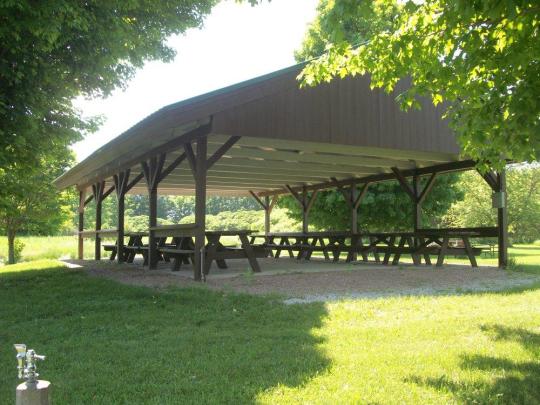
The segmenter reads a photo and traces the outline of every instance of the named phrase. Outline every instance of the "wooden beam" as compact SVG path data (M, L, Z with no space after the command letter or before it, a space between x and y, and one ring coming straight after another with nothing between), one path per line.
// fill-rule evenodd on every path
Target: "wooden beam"
M499 188L499 178L496 172L491 171L483 173L479 171L479 173L484 179L493 191L496 192Z
M304 209L305 207L304 202L300 196L290 185L286 184L285 187L289 192L298 202Z
M402 170L401 173L403 177L410 177L414 175L420 176L429 175L435 172L439 173L443 173L466 170L474 168L476 163L471 160L465 160L463 161L453 162L421 168L409 170ZM375 183L384 181L395 180L397 176L393 173L382 173L369 176L339 180L338 183L343 186L350 186L353 182L362 183ZM336 184L332 181L324 182L307 186L308 191L329 189L336 187ZM289 192L288 190L278 189L265 191L259 193L259 196L283 195ZM294 191L301 190L301 187L295 187Z
M306 211L309 213L313 205L318 194L318 191L316 190L314 191L313 191L307 202Z
M392 167L391 169L395 175L395 176L402 188L409 196L412 200L416 202L417 198L413 190L400 170L396 167Z
M428 180L422 191L418 197L418 204L422 204L434 185L438 173L432 173L432 174Z
M144 174L145 173L141 172L130 182L128 184L126 188L126 193L128 192L137 184L144 178Z
M266 204L251 190L249 190L249 192L254 199L259 203L264 210L268 210L269 207L268 204Z
M115 185L113 184L108 190L104 192L102 196L102 200L103 200L111 194L115 189Z
M161 182L176 168L186 159L186 155L187 154L183 153L167 166L162 172L159 179L159 182Z
M121 161L121 158L116 160L99 171L99 173L91 177L89 176L83 177L78 183L80 188L81 187L87 186L98 181L109 177L118 172L137 165L142 161L147 160L153 156L163 153L168 153L179 148L183 147L186 143L190 143L195 140L201 137L205 137L212 131L212 117L210 117L210 122L193 129L181 135L138 156L133 157L126 160L122 163L116 163L117 161ZM134 155L131 151L129 154Z
M358 210L359 206L365 195L366 194L370 183L369 182L364 184L360 192L354 201L354 209L357 210Z
M207 163L207 170L210 168L242 137L236 136L231 136L223 145L218 148L210 158L208 158Z
M156 165L153 171L152 176L152 183L157 189L157 186L161 177L162 172L164 164L166 157L166 153L161 153L163 154L158 155L156 159Z
M263 159L269 161L282 162L282 161L317 164L335 164L339 162L346 165L371 167L377 168L395 166L404 169L412 169L416 167L416 162L407 160L397 160L384 158L370 157L361 157L346 155L340 155L324 153L302 153L294 151L278 150L272 148L244 147L237 147L226 154L233 157L254 158Z
M342 194L345 200L345 201L350 208L353 208L352 193L353 184L351 184L351 192L345 189L334 176L333 178L332 176L331 180L336 186L337 190Z
M373 157L400 160L428 161L434 164L447 162L455 159L456 154L449 153L435 152L415 151L390 149L377 147L362 147L350 145L335 144L319 142L313 142L297 141L289 139L243 137L240 143L243 146L268 147L283 149L294 149L301 150L305 152L327 152L337 154L344 154L360 158L365 157ZM209 138L209 144L223 142L227 135L215 135Z
M196 174L197 166L195 157L193 149L190 143L184 145L184 150L190 166L193 176L197 175Z
M90 203L93 199L94 197L92 193L89 197L88 196L84 202L84 206L85 206Z
M269 209L271 212L274 206L277 202L278 198L278 196L273 196L271 200L270 199ZM269 197L267 196L266 196L265 199Z

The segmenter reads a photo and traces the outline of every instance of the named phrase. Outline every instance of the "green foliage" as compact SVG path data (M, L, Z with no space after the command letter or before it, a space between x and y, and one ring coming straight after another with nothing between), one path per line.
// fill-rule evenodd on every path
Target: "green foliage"
M507 172L508 217L509 225L509 234L514 242L532 242L537 239L540 233L540 167L520 167L510 168ZM455 202L444 217L445 225L459 227L496 225L497 211L491 206L491 190L478 174L473 172L466 172L461 175L459 187L464 196L463 200Z
M70 2L58 0L40 1L0 1L0 168L11 168L15 163L33 166L42 154L52 149L63 148L82 137L80 133L95 129L98 121L84 118L72 105L72 100L80 94L91 97L108 95L116 88L124 86L137 69L150 60L171 61L175 55L175 51L166 45L166 39L171 35L185 32L189 28L201 26L204 17L219 0L184 0L155 2L151 0Z
M323 47L328 52L307 66L302 75L303 84L311 85L343 76L370 73L372 86L392 91L400 80L406 78L412 79L409 89L397 97L403 109L419 106L418 97L429 96L435 105L443 102L452 127L456 131L463 155L479 161L479 167L485 169L488 165L500 169L504 164L504 158L520 161L531 161L540 159L540 45L540 8L536 2L516 0L503 1L495 0L429 0L421 1L376 0L359 2L355 0L321 0L319 15L309 31L303 47L296 55L303 59L316 56Z
M0 230L8 236L9 244L9 262L13 263L15 259L15 237L19 232L50 233L52 229L57 229L66 217L66 211L61 208L65 203L64 199L65 195L60 193L50 184L56 177L62 173L71 160L71 156L64 150L64 152L39 161L39 166L31 168L24 165L18 165L7 171L0 170Z
M159 221L164 224L171 224L178 223L185 217L194 215L195 199L191 196L159 196L157 215ZM146 230L148 226L148 220L149 204L147 195L126 195L125 200L125 209L126 227L131 226L130 223L136 223L131 230ZM260 208L256 202L250 197L226 197L212 196L207 199L206 210L207 214L214 215L226 211L255 210ZM117 200L113 193L102 202L102 229L115 228L117 224ZM64 208L72 213L70 220L63 224L60 233L67 234L77 229L78 214L77 210L78 204L78 195L71 193L69 199ZM95 203L91 202L87 206L85 212L85 229L93 229L95 222ZM146 217L146 227L142 229L144 221ZM53 230L53 234L59 230Z
M147 232L149 225L149 215L139 215L137 216L129 216L125 218L125 230L129 232L129 231L134 232ZM157 218L157 223L159 226L164 225L172 225L173 222L161 218Z
M358 211L358 223L359 229L371 231L385 231L410 230L413 225L413 205L410 198L396 181L389 181L370 185ZM319 192L310 213L309 222L315 229L328 230L338 230L351 229L351 212L341 193L336 190ZM454 201L462 198L462 193L457 187L458 176L453 174L439 176L423 204L423 226L438 227L442 216ZM298 221L302 220L302 212L297 202L291 197L284 197L279 200L280 207L287 208L291 217Z
M228 230L247 229L260 232L264 231L264 211L260 210L244 210L242 211L227 211L221 212L215 215L207 214L206 219L206 225L207 229L216 230ZM271 215L271 231L275 232L296 231L300 230L301 226L296 220L289 217L286 209L274 208ZM193 214L182 219L179 223L193 223L195 219Z
M13 253L16 264L17 263L21 260L22 256L22 252L25 246L24 242L23 242L19 239L18 239L14 241L14 249Z

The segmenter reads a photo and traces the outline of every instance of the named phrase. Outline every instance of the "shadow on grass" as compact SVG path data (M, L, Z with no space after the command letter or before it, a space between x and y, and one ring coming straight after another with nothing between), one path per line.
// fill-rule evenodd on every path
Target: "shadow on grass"
M540 334L524 329L507 327L499 325L482 326L483 331L495 341L503 341L514 342L518 344L533 356L534 361L516 361L509 358L494 357L483 355L468 355L462 356L460 365L463 370L478 371L485 372L489 376L482 382L455 381L445 376L438 378L423 378L415 376L408 380L418 384L434 388L438 390L451 392L460 402L469 403L496 404L529 404L540 403L540 345Z
M209 291L204 288L156 290L122 285L114 282L87 277L80 271L60 268L0 274L0 343L4 349L0 353L0 403L13 402L16 383L15 352L9 349L13 343L24 343L49 357L40 366L41 377L54 383L53 399L56 404L97 403L253 403L262 392L281 386L299 386L328 367L328 360L318 348L322 341L314 332L325 318L326 312L322 304L287 306L275 299Z

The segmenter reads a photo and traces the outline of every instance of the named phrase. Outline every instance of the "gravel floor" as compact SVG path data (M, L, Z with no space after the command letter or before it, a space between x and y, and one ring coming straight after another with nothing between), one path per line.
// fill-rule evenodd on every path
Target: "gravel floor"
M303 262L287 259L265 259L260 261L263 273L255 274L246 271L248 265L236 260L236 264L224 272L213 269L205 284L192 281L190 268L175 274L162 265L158 270L150 271L139 265L118 265L105 261L65 261L71 267L82 267L89 275L107 278L131 285L141 285L159 288L170 286L195 286L254 294L281 294L287 303L299 303L335 300L344 298L377 297L399 295L427 295L456 293L468 291L483 291L498 290L527 285L540 281L540 277L529 274L504 271L494 267L481 267L473 270L470 266L447 265L441 268L409 265L393 266L385 266L374 264L364 264L354 265L343 263L329 263L322 261Z

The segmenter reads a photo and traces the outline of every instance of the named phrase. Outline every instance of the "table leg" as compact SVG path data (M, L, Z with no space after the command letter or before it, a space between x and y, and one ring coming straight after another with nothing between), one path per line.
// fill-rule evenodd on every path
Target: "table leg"
M346 261L348 263L357 259L357 250L359 246L359 242L361 245L361 238L359 239L357 235L352 235L349 250L347 254Z
M377 263L380 263L380 257L377 249L377 245L379 241L377 238L370 236L370 249L371 251L372 249L374 258Z
M429 238L427 244L423 237L422 236L419 240L421 249L426 249L425 253L423 254L425 262L426 265L430 265L432 264L431 261L428 246L431 242Z
M462 238L464 245L466 251L472 267L478 267L474 253L468 237L467 236L463 236Z
M357 244L360 250L361 255L364 262L368 262L368 258L363 244L362 236L360 235L358 238L358 244Z
M324 255L326 261L330 259L328 253L327 249L327 245L325 244L324 239L322 236L320 239L320 243L323 255Z
M218 259L216 261L218 268L222 269L226 269L228 268L225 260L223 259ZM217 245L217 252L226 250L225 246L220 242L218 240Z
M441 247L437 261L436 265L437 267L441 267L443 265L446 254L448 250L449 238L450 237L445 236L442 241Z
M395 242L396 238L395 236L391 236L388 241L387 244L387 245L389 249L385 254L383 261L383 264L387 265L388 264L392 253L390 252L391 248L395 247Z
M400 239L398 246L398 250L396 253L395 254L392 263L392 265L398 265L401 255L401 251L400 253L399 249L404 248L405 243L406 241L406 239L403 235Z
M247 236L248 235L242 234L240 235L239 235L242 247L244 250L247 258L254 273L255 272L261 272L258 262L256 258L252 247L249 243Z
M265 236L264 240L267 245L273 245L275 237L273 236ZM267 253L268 251L267 257L274 257L274 255L272 249L273 248L267 248Z
M306 238L296 238L295 243L293 243L293 247L295 245L298 247L297 260L301 260L305 253L305 251L303 245L308 243Z
M291 244L287 236L283 239L284 243L284 246L288 246L285 249L287 250L290 258L294 258L294 253L292 249Z
M205 256L203 270L204 268L204 274L209 274L210 268L213 261L216 255L218 249L219 237L215 237L214 235L207 235L208 242L205 248Z
M411 254L412 259L414 264L416 265L420 265L421 263L421 256L416 251L418 247L413 237L408 237L407 239L407 243L409 247L414 253Z
M310 260L311 257L313 253L317 243L319 239L318 237L314 237L310 245L312 247L307 249L310 249L306 252L305 259L306 260Z

